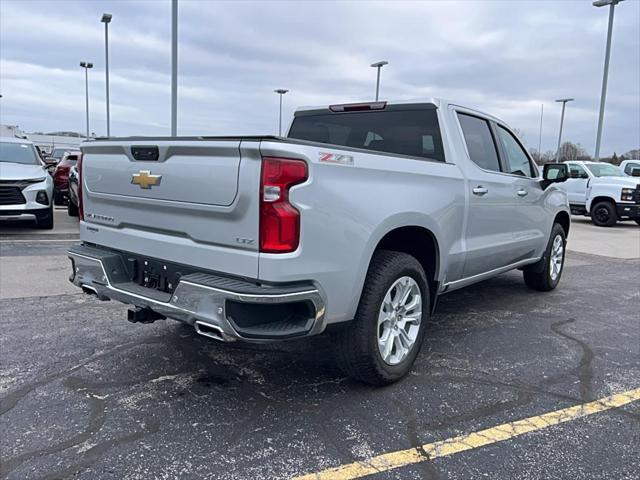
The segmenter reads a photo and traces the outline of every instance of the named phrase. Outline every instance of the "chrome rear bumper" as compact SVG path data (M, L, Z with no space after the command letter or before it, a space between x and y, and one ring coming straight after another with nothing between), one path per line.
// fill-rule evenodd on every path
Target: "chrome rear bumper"
M243 280L206 273L196 273L181 277L172 294L144 287L129 280L121 252L81 245L71 248L68 252L73 270L69 280L77 286L103 300L112 299L140 308L147 308L160 315L193 325L201 335L225 341L239 340L260 343L319 334L325 329L325 302L320 290L311 283L285 286L265 286ZM297 317L297 322L275 319L270 323L261 323L259 318L251 322L255 326L239 325L238 321L228 314L230 301L238 312L238 305L263 306L264 310L278 306L286 311L288 305L308 304L308 318ZM259 307L251 312L261 312Z

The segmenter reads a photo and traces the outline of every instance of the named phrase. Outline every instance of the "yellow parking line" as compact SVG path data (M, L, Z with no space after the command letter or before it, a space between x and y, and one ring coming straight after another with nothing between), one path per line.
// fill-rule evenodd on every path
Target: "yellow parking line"
M592 402L571 407L516 421L502 424L494 427L409 449L382 454L369 459L348 464L325 470L296 477L292 480L343 480L360 478L365 476L390 470L436 458L447 456L507 440L524 434L612 409L621 407L630 403L640 400L640 388L609 396Z

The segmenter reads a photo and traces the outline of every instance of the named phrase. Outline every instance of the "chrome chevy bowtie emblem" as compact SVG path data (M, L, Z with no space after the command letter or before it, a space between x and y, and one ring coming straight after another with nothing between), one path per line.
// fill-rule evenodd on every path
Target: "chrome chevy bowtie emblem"
M160 184L163 175L152 175L149 170L142 170L138 173L133 173L131 183L139 186L144 189L149 189L153 186L161 185Z

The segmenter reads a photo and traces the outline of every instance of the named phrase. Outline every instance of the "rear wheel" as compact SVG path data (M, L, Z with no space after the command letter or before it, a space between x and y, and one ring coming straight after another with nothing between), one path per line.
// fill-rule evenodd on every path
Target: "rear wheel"
M605 227L609 227L615 225L618 220L615 204L609 201L601 201L592 206L591 211L591 216L592 220L595 225Z
M67 211L69 216L74 217L78 217L79 215L78 206L69 198L67 206Z
M537 263L526 268L523 272L525 284L532 289L540 291L549 291L556 288L562 275L565 257L566 235L561 225L557 223L553 226L550 239L542 259Z
M345 373L354 378L363 382L375 385L384 385L397 381L409 372L420 350L422 344L426 322L430 312L428 282L422 266L413 256L399 252L382 250L375 253L368 271L363 291L355 318L347 330L334 334L334 343L338 364Z
M48 230L53 229L54 223L53 205L52 203L48 209L47 209L45 214L39 215L37 218L37 228L44 229Z

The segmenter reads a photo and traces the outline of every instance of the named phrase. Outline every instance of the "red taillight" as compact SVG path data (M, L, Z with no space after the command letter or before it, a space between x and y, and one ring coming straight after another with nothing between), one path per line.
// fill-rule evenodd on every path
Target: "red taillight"
M269 157L262 157L262 170L260 194L260 251L267 253L281 253L292 252L298 247L300 234L300 213L294 206L289 203L289 188L304 181L308 178L307 165L303 160Z
M84 220L83 198L82 179L82 165L83 155L81 154L78 159L76 164L76 168L78 173L77 178L78 183L77 185L78 205L79 219Z

